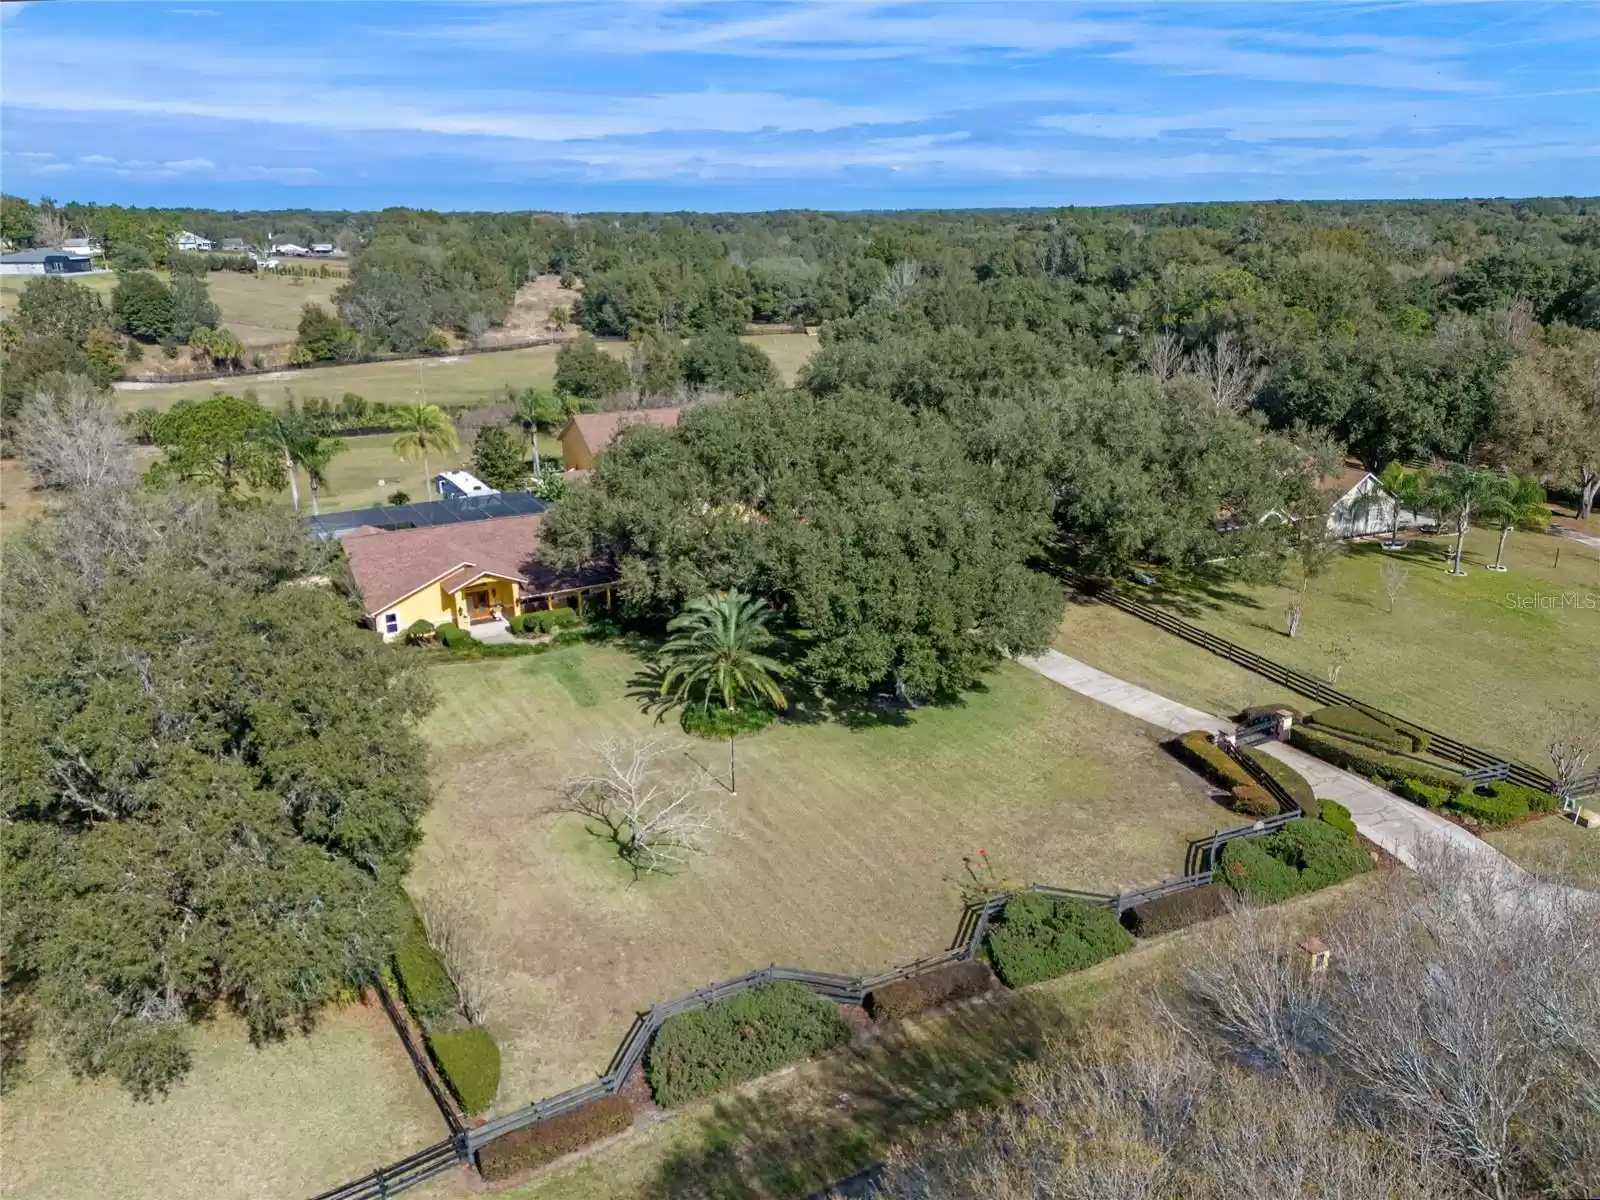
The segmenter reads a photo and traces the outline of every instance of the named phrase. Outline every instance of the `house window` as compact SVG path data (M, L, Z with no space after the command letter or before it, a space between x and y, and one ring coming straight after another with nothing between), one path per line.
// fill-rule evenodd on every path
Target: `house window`
M384 633L393 635L399 631L399 615L395 612L389 612L384 615Z

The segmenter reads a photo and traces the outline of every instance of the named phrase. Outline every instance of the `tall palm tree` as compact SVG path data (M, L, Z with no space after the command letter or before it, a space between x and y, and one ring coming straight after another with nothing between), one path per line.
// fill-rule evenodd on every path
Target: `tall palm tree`
M512 404L514 420L524 431L532 448L533 462L533 474L536 479L542 475L542 464L539 445L541 396L534 389L527 389L515 396Z
M459 445L455 428L447 414L437 405L421 402L403 406L391 411L391 422L396 434L393 443L394 452L404 459L420 458L424 470L425 496L432 497L432 483L429 461L429 454L457 450Z
M1480 507L1480 516L1487 522L1499 525L1499 538L1495 562L1488 569L1494 571L1504 571L1503 550L1509 532L1513 529L1543 529L1549 525L1549 512L1543 487L1532 477L1524 478L1509 473L1494 478L1494 486Z
M1399 549L1404 545L1398 541L1398 530L1402 511L1407 510L1414 512L1422 503L1426 491L1427 473L1420 471L1413 471L1397 462L1391 462L1383 470L1377 480L1391 498L1391 530L1389 540L1383 544L1385 549Z
M1462 557L1465 534L1469 527L1473 513L1479 511L1497 488L1497 478L1493 472L1460 463L1451 463L1445 473L1432 476L1425 502L1453 521L1456 528L1456 538L1450 575L1463 576Z
M307 472L312 515L319 515L319 491L327 483L327 470L333 458L347 448L347 444L343 439L324 437L312 434L301 449L300 465Z
M269 413L261 423L258 435L281 459L290 492L293 512L299 513L300 503L296 468L303 465L303 456L308 440L316 438L301 414L290 411Z

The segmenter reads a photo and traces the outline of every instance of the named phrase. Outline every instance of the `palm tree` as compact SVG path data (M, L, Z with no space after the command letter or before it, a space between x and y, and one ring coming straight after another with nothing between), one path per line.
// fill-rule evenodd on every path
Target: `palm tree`
M332 458L347 449L347 444L343 439L322 437L312 434L301 451L300 464L307 474L309 486L312 512L314 516L319 514L319 491L327 482L326 473Z
M542 475L542 464L539 445L539 434L541 399L540 394L531 388L525 390L515 397L512 403L514 420L524 431L532 447L533 461L533 474L536 479Z
M291 496L292 509L298 515L300 506L297 477L297 467L303 464L303 453L308 439L315 437L302 417L291 411L286 413L270 413L261 424L259 437L281 457Z
M1493 494L1499 482L1492 472L1459 463L1451 463L1447 472L1431 477L1425 502L1453 520L1456 527L1456 540L1452 558L1451 575L1462 576L1466 574L1462 566L1464 538L1474 512L1478 511Z
M459 445L455 429L449 418L439 406L423 402L396 408L391 414L391 423L396 432L393 447L396 454L405 459L420 458L424 470L425 496L432 497L432 482L428 461L430 453L457 450Z
M1402 510L1414 511L1423 503L1428 478L1425 472L1411 471L1398 462L1392 462L1386 466L1378 479L1379 483L1391 498L1391 532L1389 540L1382 545L1386 549L1400 549L1403 545L1398 538L1398 529Z
M1483 519L1500 527L1496 558L1488 570L1504 572L1503 550L1509 532L1513 529L1543 529L1549 525L1549 512L1543 487L1532 477L1522 478L1509 473L1494 479L1494 486L1480 507L1480 514Z
M672 636L658 651L661 666L660 695L672 695L687 704L698 691L703 708L709 709L715 696L729 713L735 711L741 699L765 700L781 710L787 703L777 679L790 673L790 668L762 652L778 641L768 624L774 614L765 600L735 590L701 597L691 602L667 627ZM734 738L730 736L730 791L736 790Z

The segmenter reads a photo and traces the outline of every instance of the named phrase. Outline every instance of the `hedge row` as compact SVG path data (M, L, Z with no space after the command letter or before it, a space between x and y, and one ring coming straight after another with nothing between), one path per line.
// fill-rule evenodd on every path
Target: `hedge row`
M1122 919L1124 926L1137 937L1148 938L1183 929L1195 924L1224 915L1228 907L1228 892L1213 882L1136 905L1124 912Z
M452 621L439 624L434 631L440 643L449 649L453 649L471 644L474 640L468 632Z
M511 633L531 636L540 636L576 626L583 620L575 609L567 607L524 613L513 617L509 623Z
M413 1016L425 1029L455 1012L459 1002L456 990L428 941L423 925L408 895L402 890L398 897L404 912L403 934L393 957L394 972L403 1000Z
M873 1019L878 1021L907 1018L954 1001L981 995L991 990L995 978L986 963L973 960L953 963L874 990L868 997L867 1008Z
M1256 746L1243 747L1242 753L1274 779L1295 801L1308 819L1318 819L1320 802L1309 783L1291 766Z
M1034 892L1013 897L986 935L988 952L997 973L1008 987L1017 988L1090 966L1133 947L1133 939L1111 910L1078 900L1052 897Z
M1454 793L1444 801L1445 807L1489 826L1505 825L1523 818L1533 812L1551 812L1559 810L1559 800L1552 793L1500 780L1475 790L1463 790Z
M653 1040L646 1061L647 1076L657 1101L669 1107L763 1075L786 1063L806 1058L850 1039L850 1028L834 1003L819 997L800 984L788 981L761 986L717 1002L702 1010L682 1013L667 1019Z
M499 1049L491 1034L481 1026L471 1026L463 1029L429 1034L427 1041L429 1051L445 1082L467 1115L475 1116L491 1108L498 1091L501 1065Z
M1349 837L1354 838L1358 837L1358 830L1347 807L1336 801L1329 799L1322 799L1317 802L1320 808L1319 819Z
M1326 822L1301 820L1291 823L1276 833L1253 839L1238 839L1226 844L1222 854L1222 879L1242 897L1258 903L1273 903L1297 894L1317 890L1370 869L1371 860L1355 838Z
M1319 731L1310 726L1298 725L1290 729L1290 744L1341 769L1349 770L1388 785L1396 785L1410 779L1458 790L1469 788L1471 783L1462 775L1442 767L1434 767L1419 760L1370 748L1330 733Z
M1420 746L1413 734L1354 706L1341 704L1328 706L1311 711L1305 718L1307 723L1344 733L1374 743L1388 751L1407 753L1426 748L1425 736Z
M486 1144L478 1153L480 1174L487 1181L494 1182L545 1164L599 1140L622 1132L632 1126L633 1112L630 1102L619 1094L602 1098L573 1111L503 1135Z
M1202 731L1190 731L1167 743L1169 750L1209 781L1228 792L1230 797L1229 808L1243 815L1261 817L1276 815L1280 806L1260 784Z

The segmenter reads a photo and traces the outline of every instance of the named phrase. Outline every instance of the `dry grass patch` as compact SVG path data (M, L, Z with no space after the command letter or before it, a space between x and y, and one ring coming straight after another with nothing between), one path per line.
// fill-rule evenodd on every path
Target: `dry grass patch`
M165 1099L136 1103L112 1081L79 1081L34 1050L28 1077L4 1097L2 1192L19 1200L82 1200L87 1197L160 1197L167 1200L309 1196L440 1140L447 1131L379 1006L330 1009L313 1033L256 1049L249 1044L241 1023L227 1018L199 1029L192 1072Z
M1483 838L1526 869L1538 875L1600 892L1600 830L1586 829L1559 815L1550 815L1504 829L1486 831Z
M737 833L678 876L635 881L611 848L560 808L555 786L567 774L594 766L585 747L601 736L653 729L626 692L638 660L613 647L577 647L534 658L478 662L436 668L441 703L428 722L437 794L409 885L416 891L464 885L491 928L513 988L490 1024L504 1050L501 1107L510 1108L593 1077L603 1067L637 1011L699 985L773 962L848 972L876 970L947 946L958 920L961 859L981 848L1011 877L1111 890L1178 875L1188 842L1234 820L1206 798L1206 788L1158 749L1153 730L1009 664L959 708L920 710L898 726L784 725L741 742L737 793L726 805ZM686 748L720 778L727 778L726 746L685 740Z
M317 303L332 310L333 294L347 281L343 278L319 278L265 273L257 274L223 271L210 273L205 277L210 297L220 310L222 324L237 335L248 351L292 344L297 338L301 311L306 303Z

